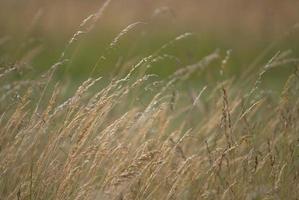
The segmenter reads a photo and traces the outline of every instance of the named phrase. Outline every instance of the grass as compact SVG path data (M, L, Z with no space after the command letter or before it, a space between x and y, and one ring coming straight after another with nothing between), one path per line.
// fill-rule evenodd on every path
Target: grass
M110 77L98 77L97 64L105 65L107 58L114 57L120 42L137 24L131 24L118 34L107 47L95 66L90 69L88 78L74 90L74 83L66 78L76 56L73 50L80 36L89 33L100 18L109 2L105 5L97 13L89 17L69 41L59 60L49 69L36 74L26 64L18 63L1 69L0 76L1 87L0 104L0 199L173 199L297 199L299 195L299 141L298 134L299 108L298 59L293 57L290 51L277 51L268 61L261 65L261 61L245 63L249 67L240 69L238 73L230 70L230 62L232 53L215 50L200 59L169 71L162 76L156 74L154 68L158 62L168 66L170 60L176 63L179 58L166 52L176 48L177 43L183 43L193 34L187 33L179 35L145 56L121 62ZM274 71L286 74L269 83L277 82L273 88L267 85L267 76L272 76ZM35 50L30 50L27 55L33 54Z

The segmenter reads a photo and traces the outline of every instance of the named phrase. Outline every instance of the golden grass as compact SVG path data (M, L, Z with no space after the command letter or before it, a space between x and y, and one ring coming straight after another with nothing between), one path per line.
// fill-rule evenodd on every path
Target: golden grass
M181 68L165 79L159 79L156 75L146 73L153 63L165 58L162 50L189 36L188 32L167 43L152 54L139 60L127 74L116 76L107 84L101 83L101 78L89 78L81 84L72 96L64 101L66 87L63 82L54 79L55 73L67 60L64 53L59 61L47 72L32 80L22 80L14 82L7 76L17 70L16 66L1 70L0 79L5 85L1 86L0 145L0 199L169 199L297 199L299 188L298 130L299 108L298 60L289 58L289 54L278 52L258 73L251 69L241 74L242 79L233 77L226 73L227 63L230 57L230 52L223 56L217 50L198 62ZM280 95L274 95L262 87L263 77L268 71L283 65L291 65L295 70L289 77ZM209 83L193 95L181 88L182 84L195 74L206 73L212 63L216 64L220 73L218 82ZM115 47L119 39L139 23L134 23L123 30L109 46ZM101 15L104 10L100 9L100 14L91 15L86 21ZM79 30L70 41L68 45L72 45L78 35Z

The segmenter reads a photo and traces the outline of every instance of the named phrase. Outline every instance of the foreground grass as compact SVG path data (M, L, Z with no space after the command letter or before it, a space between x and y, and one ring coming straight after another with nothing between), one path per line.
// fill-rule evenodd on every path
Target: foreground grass
M0 78L1 83L0 110L0 199L249 199L296 199L299 195L299 148L298 128L299 108L298 59L290 58L289 52L278 52L263 67L253 64L236 77L232 74L227 73L230 52L223 56L217 50L193 64L181 67L165 79L149 72L154 64L165 59L177 59L163 51L167 48L173 48L173 44L189 36L188 33L179 36L148 56L128 66L128 70L121 68L110 80L97 78L91 72L91 77L82 83L73 94L69 94L70 87L65 80L56 78L68 61L63 53L60 60L47 71L34 77L22 75L17 81L14 74L26 73L26 68L15 66L1 69ZM264 83L264 77L273 70L286 70L280 66L286 66L292 69L281 90L269 90ZM114 49L119 40L139 23L134 23L123 30L113 41L107 49L107 54ZM89 31L93 25L87 27L85 31L76 33L69 43L70 46L78 35ZM193 79L193 86L186 88L186 83ZM104 11L100 9L96 18Z
M248 70L239 78L224 78L216 83L210 83L192 95L180 86L193 74L209 71L208 65L222 57L216 52L191 65L180 69L166 79L160 80L154 75L146 74L143 69L153 57L143 59L126 75L121 78L116 78L104 86L99 78L85 80L71 97L63 101L64 91L68 88L61 82L52 80L57 65L38 78L28 81L9 82L1 89L10 88L1 94L0 145L0 193L1 199L297 199L299 182L298 177L298 127L299 107L298 76L295 72L290 75L280 95L276 95L269 91L261 89L263 76L269 70L289 61L284 54L278 54L257 73ZM1 78L5 81L10 70L5 70ZM226 65L224 57L222 66Z

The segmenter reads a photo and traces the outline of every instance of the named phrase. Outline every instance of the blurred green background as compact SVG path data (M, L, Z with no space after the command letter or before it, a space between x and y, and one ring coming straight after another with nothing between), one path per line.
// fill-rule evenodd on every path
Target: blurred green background
M172 55L174 59L169 58L153 64L152 72L164 77L179 68L198 61L204 56L218 49L224 59L227 50L231 50L231 57L227 65L227 74L237 74L257 60L259 65L263 65L278 51L292 50L291 56L296 57L299 52L298 45L299 40L296 25L299 18L299 2L295 0L267 0L263 1L257 0L249 1L241 0L190 0L186 1L174 0L112 0L102 16L97 22L93 30L87 34L83 35L65 52L70 61L60 75L80 81L90 76L91 69L95 68L94 76L102 76L109 78L120 70L128 69L141 58L149 55L166 43L172 40L179 35L188 32L193 33L191 36L176 42L163 50L162 54ZM0 63L2 67L18 64L37 74L46 70L58 60L67 43L76 31L80 30L79 26L84 19L101 8L105 1L100 0L3 0L0 3ZM109 45L113 40L125 27L137 21L144 22L126 33L117 43L115 47L111 49ZM287 67L279 72L273 71L270 76L276 83L293 69ZM100 59L102 55L106 59Z

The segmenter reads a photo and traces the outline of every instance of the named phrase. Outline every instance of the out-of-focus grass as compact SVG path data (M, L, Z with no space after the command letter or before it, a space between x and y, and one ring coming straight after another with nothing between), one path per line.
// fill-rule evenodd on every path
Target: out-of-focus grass
M122 60L132 60L149 55L153 52L160 46L174 38L182 32L181 30L165 31L158 31L152 32L146 29L146 25L126 35L111 52L107 53L107 50L112 39L117 35L117 31L98 30L90 34L75 45L69 51L69 55L71 59L71 67L68 68L68 75L73 76L74 79L81 78L86 78L93 67L101 56L108 58L97 64L97 72L105 74L113 73L118 62ZM193 62L216 49L219 49L223 55L228 50L232 50L229 69L234 73L239 71L247 67L246 63L252 62L256 59L270 46L274 43L276 43L275 39L269 40L262 38L253 38L244 34L228 37L224 37L214 33L201 33L195 32L194 35L162 51L165 53L179 58L176 63L174 60L162 61L169 62L166 67L162 62L155 63L154 72L163 76L168 75L174 70L179 67ZM19 47L3 46L1 51L3 55L8 54L8 60L20 59L34 48L39 49L38 54L30 61L35 70L39 72L44 71L58 59L65 46L66 40L42 38L42 40L34 42L19 51ZM292 50L294 55L298 54L297 45L299 41L294 34L273 45L272 49L266 53L259 63L266 62L277 50Z
M176 44L172 47L165 50L166 53L179 57L181 64L169 63L166 68L162 63L157 63L154 71L164 76L171 73L171 69L191 63L218 48L223 53L231 49L232 53L229 68L233 73L240 71L263 53L273 43L278 43L262 57L260 63L266 62L275 52L290 49L294 54L298 54L298 40L292 26L297 22L297 15L294 11L298 3L289 0L281 2L246 2L231 0L226 2L208 1L190 1L186 2L174 1L169 2L159 1L144 2L129 0L124 2L112 1L105 14L92 32L82 38L69 51L71 58L71 66L67 70L67 74L74 79L85 79L101 55L108 58L97 67L96 71L108 75L113 73L116 63L120 64L122 60L132 60L149 55L164 43L185 32L193 32L194 36ZM4 45L0 45L1 63L5 64L17 61L30 61L37 73L47 69L56 62L64 48L67 41L77 29L82 20L91 13L96 11L103 2L91 1L87 2L75 1L40 1L32 0L28 2L9 1L5 0L0 3L1 18L0 23L2 30L0 37L8 39ZM136 21L142 21L146 23L129 32L118 44L111 54L107 56L107 47L120 30ZM34 52L32 58L28 60L30 51ZM288 36L287 32L294 32Z

